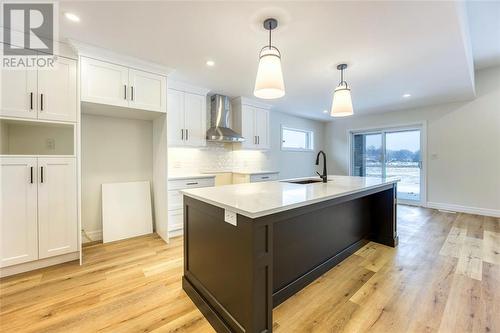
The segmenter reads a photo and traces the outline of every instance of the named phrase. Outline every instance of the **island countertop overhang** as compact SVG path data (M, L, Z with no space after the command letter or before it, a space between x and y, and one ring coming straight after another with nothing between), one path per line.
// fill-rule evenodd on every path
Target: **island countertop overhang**
M342 197L357 193L374 189L398 182L399 178L362 177L344 176L337 176L331 175L327 183L299 184L287 183L291 180L274 181L257 183L236 184L217 187L189 189L180 192L187 196L250 218L257 218L288 210ZM310 177L299 179L310 179Z

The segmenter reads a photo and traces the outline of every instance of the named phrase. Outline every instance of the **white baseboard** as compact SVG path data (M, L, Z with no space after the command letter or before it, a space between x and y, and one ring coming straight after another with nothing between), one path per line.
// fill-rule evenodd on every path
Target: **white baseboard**
M452 204L440 203L432 202L428 202L426 207L441 210L466 213L480 215L495 217L500 217L500 210L491 209L485 208L481 208L465 206Z
M83 243L87 243L95 241L99 241L103 239L102 232L102 230L95 230L91 231L86 231L87 236L91 239L90 240L84 235L86 234L82 232L82 241Z
M70 261L78 260L80 256L79 252L70 253L49 258L47 258L21 264L0 268L0 277L4 277L9 276L50 266Z

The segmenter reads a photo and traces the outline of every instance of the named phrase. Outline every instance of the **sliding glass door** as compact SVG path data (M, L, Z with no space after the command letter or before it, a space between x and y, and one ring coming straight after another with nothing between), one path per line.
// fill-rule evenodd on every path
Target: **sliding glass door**
M421 128L409 128L407 129L393 129L365 132L352 132L351 137L351 175L355 176L378 177L398 177L402 179L398 184L398 198L400 201L417 202L421 202L422 180L421 136Z

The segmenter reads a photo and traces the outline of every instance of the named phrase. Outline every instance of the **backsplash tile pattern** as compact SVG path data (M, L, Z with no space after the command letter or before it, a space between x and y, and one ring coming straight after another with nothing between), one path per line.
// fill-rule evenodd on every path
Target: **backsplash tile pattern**
M222 172L240 169L259 170L265 170L270 168L270 160L268 152L251 150L243 150L233 149L232 144L208 142L206 147L198 148L172 147L168 148L168 168L169 174L193 173L204 172Z

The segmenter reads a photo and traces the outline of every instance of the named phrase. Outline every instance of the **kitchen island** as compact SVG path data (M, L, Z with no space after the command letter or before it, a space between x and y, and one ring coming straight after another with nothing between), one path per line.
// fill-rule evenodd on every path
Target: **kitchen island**
M220 332L272 332L272 309L290 297L370 241L374 241L393 247L397 246L396 211L396 179L365 177L329 176L327 183L315 182L308 184L309 179L232 185L217 187L184 190L184 265L183 288L216 330Z

